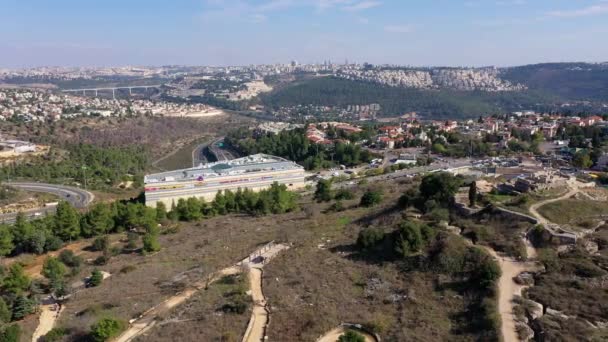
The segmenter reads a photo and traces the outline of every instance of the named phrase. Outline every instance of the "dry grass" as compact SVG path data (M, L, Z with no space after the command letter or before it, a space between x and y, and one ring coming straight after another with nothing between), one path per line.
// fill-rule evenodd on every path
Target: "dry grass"
M280 255L265 267L263 289L271 308L269 340L278 341L312 340L344 321L373 325L389 340L475 340L475 331L467 330L467 302L452 279L430 273L406 273L393 263L382 264L366 261L355 256L349 250L362 227L370 225L392 226L401 220L402 213L388 210L408 185L392 184L385 186L385 201L383 205L370 209L357 208L356 204L365 189L358 189L356 199L344 202L347 211L322 214L331 204L317 204L306 198L302 200L302 210L294 213L263 217L235 216L217 217L197 223L185 224L175 234L161 235L162 250L154 255L119 254L99 269L113 274L101 286L80 291L68 301L58 324L71 330L70 340L85 335L94 321L107 315L128 321L210 273L231 265L262 244L272 240L292 243L293 247ZM159 317L159 324L142 336L140 341L222 341L239 340L247 325L248 314L226 314L220 311L229 289L219 283L198 293L166 317ZM88 275L94 266L85 266L80 276ZM382 285L369 292L372 284L377 281ZM380 184L368 184L376 188Z
M550 203L539 208L539 213L552 222L559 224L578 224L583 223L584 220L602 215L608 215L608 202L604 201L583 200L575 199L567 199L561 201Z

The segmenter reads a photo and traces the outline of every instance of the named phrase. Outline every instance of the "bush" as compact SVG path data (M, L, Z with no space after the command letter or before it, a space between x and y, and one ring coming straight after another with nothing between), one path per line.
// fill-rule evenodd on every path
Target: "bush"
M129 265L122 267L119 272L125 274L134 271L136 268L136 266L132 265Z
M91 247L93 251L106 251L109 247L109 240L107 236L100 236L95 239Z
M144 253L150 253L155 252L160 250L160 244L156 235L148 233L144 235L142 239L143 243L143 249Z
M365 340L364 336L355 331L351 330L348 330L348 331L339 337L338 342L365 342Z
M58 237L54 236L50 235L52 236L48 236L45 243L45 248L44 246L45 251L55 251L61 248L62 247L64 242Z
M338 200L330 206L327 210L329 212L340 212L345 210L345 208L342 202Z
M12 325L3 327L2 329L0 326L0 341L5 342L18 342L20 341L21 329L19 325L15 324Z
M355 196L354 196L353 192L347 189L341 189L337 191L334 197L337 200L350 200L354 199Z
M102 255L98 257L93 261L94 265L101 266L107 264L110 258L108 256Z
M440 208L435 208L426 214L425 216L432 220L436 222L449 221L449 213L448 209Z
M44 334L43 341L46 342L58 342L62 340L64 336L68 333L67 329L59 327L58 328L54 328L45 335Z
M231 296L231 300L227 303L222 306L222 310L226 313L242 314L247 311L251 302L251 297L243 293L236 293L235 295Z
M89 277L89 282L88 284L93 287L99 286L102 283L103 279L103 275L99 270L95 268L92 272L90 278Z
M94 341L100 342L107 341L117 336L126 328L126 324L122 321L112 318L103 318L94 324L91 329L91 336Z
M360 205L364 207L372 207L381 203L383 199L383 195L381 191L379 190L367 190L363 195L360 202Z
M77 256L70 250L65 249L61 252L58 257L60 261L69 267L77 268L81 266L83 261L81 257Z
M1 324L10 322L11 318L11 313L10 309L2 297L0 297L0 326Z
M384 238L384 233L381 229L377 228L368 228L360 231L357 240L357 246L361 249L365 251L369 251L375 248Z

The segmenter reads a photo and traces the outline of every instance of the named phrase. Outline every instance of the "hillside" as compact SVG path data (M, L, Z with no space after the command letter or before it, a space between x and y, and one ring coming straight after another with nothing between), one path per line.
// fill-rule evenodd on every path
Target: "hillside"
M559 97L565 100L578 100L599 101L608 102L608 64L568 63L547 63L514 67L503 69L501 77L511 82L524 84L532 90L542 91Z
M483 114L492 114L507 111L527 109L539 109L537 103L548 104L541 106L550 108L559 99L536 91L498 92L442 90L430 90L387 86L361 81L348 80L334 77L326 77L301 81L261 96L263 104L273 109L304 104L345 107L349 105L363 105L373 103L381 104L381 116L395 116L411 111L416 111L429 117L440 118L457 118L476 117Z

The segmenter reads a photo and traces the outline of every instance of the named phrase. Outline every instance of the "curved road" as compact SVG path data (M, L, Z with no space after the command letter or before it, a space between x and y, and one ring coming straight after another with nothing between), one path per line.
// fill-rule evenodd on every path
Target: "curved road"
M79 188L68 186L42 183L22 182L11 182L4 184L23 190L33 192L39 192L52 194L58 196L62 200L67 201L76 208L86 208L94 199L94 195L88 191Z
M85 208L94 200L94 195L88 191L73 187L53 184L24 182L10 182L5 184L26 191L47 193L55 195L59 197L59 200L63 200L68 202L73 206L80 209ZM38 208L23 211L23 212L27 218L34 218L55 212L56 206L52 205L44 207ZM15 220L18 213L12 213L0 214L0 223L14 223Z

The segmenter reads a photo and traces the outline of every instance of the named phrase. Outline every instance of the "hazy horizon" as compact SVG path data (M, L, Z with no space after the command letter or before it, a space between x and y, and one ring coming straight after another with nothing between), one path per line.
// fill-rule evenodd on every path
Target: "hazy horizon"
M438 0L429 1L365 0L180 0L169 3L161 0L107 1L97 3L68 0L46 1L38 0L28 1L6 0L0 12L0 68L28 68L42 66L63 66L186 65L191 66L212 65L216 66L286 63L294 59L302 63L322 63L325 59L341 64L345 60L378 64L450 66L509 66L550 62L605 62L608 58L608 44L603 44L608 34L608 0L483 0L458 1Z

